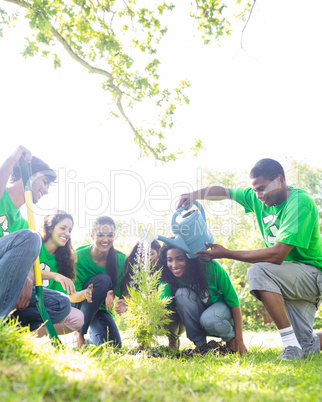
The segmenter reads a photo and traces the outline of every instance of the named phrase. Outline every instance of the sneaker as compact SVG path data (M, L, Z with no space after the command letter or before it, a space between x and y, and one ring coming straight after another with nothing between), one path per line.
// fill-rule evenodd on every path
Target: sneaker
M289 360L301 359L305 357L305 351L295 346L287 346L283 351L281 355L278 356L278 359L282 360L291 361Z
M319 354L320 352L321 351L317 351L313 349L307 349L303 352L305 352L305 357L312 356L316 354Z
M313 344L311 348L305 350L305 356L312 356L316 354L320 354L320 339L317 334L314 333L313 336Z

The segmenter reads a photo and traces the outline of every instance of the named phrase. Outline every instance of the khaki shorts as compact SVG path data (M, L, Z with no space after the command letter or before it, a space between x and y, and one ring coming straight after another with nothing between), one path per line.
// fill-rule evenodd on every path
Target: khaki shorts
M317 336L313 336L313 323L316 312L321 302L322 292L322 273L315 266L286 261L279 265L265 262L252 265L249 269L247 274L251 294L260 299L258 291L266 291L280 294L283 297L286 310L295 333L303 349L312 349L316 351L320 346Z

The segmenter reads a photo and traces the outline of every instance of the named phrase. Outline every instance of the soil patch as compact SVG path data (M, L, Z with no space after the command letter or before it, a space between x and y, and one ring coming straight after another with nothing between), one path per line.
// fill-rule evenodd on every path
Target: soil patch
M194 349L189 349L185 351L179 352L176 355L177 359L183 356L190 357L192 357L196 355L204 355L210 352L216 355L220 354L221 355L236 353L236 352L224 345L220 342L216 342L215 340L212 340Z

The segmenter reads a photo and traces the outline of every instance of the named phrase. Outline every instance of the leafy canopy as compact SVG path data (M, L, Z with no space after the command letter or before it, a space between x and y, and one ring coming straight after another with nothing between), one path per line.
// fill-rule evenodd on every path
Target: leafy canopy
M48 0L3 0L18 7L11 13L4 8L0 8L0 37L2 33L1 25L6 24L11 25L17 18L17 10L24 9L23 16L28 21L33 34L26 38L26 45L23 51L24 57L40 55L45 57L52 56L55 69L62 66L62 55L64 51L72 58L91 73L100 75L102 79L102 88L111 95L111 103L116 106L116 113L111 110L111 114L125 119L134 135L134 141L140 146L141 156L153 156L158 160L165 161L174 160L179 156L167 151L166 138L175 121L174 116L179 105L189 104L189 100L186 91L190 84L188 80L182 79L175 88L163 88L160 83L158 50L161 39L168 33L167 21L171 20L176 4L161 0ZM244 20L251 11L252 4L245 0L235 0L229 3L225 0L196 0L186 3L184 9L196 22L204 43L209 44L212 38L218 39L231 33L230 19L237 18ZM138 122L134 107L143 102L147 102L156 114L153 124ZM191 148L196 155L203 148L202 139L196 139L195 145ZM227 14L228 4L233 13ZM175 25L179 26L181 21L177 20Z

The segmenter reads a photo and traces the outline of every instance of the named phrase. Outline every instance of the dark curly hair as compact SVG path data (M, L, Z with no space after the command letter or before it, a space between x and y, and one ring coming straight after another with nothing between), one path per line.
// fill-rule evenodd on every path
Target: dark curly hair
M76 254L73 247L70 238L65 245L66 246L58 247L55 253L55 257L59 273L71 279L75 279L75 268ZM52 213L44 218L44 222L41 228L40 233L43 243L50 239L53 231L56 225L66 218L71 220L72 224L74 225L73 217L69 214L61 210L57 210Z
M183 283L187 279L187 285L183 285L173 274L167 266L167 254L168 250L177 248L165 243L160 250L159 257L156 269L162 269L161 281L166 282L170 285L173 294L175 294L176 290L181 287L185 287L189 288L198 294L202 296L206 296L209 290L208 283L206 277L206 263L210 260L207 260L201 257L190 259L185 255L186 259L186 268L183 276L179 279L183 279Z
M136 264L137 262L137 258L138 250L140 245L139 241L133 248L127 257L125 261L124 270L124 276L120 284L120 292L121 298L124 296L128 295L128 287L130 284L133 276L134 276L133 268ZM151 249L155 250L158 254L161 247L160 243L156 240L155 240L151 242Z

